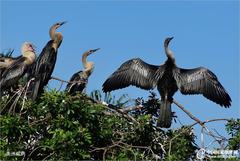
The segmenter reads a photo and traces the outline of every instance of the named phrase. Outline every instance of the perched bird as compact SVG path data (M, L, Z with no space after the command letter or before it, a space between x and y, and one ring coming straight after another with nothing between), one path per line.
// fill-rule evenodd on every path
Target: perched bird
M101 48L96 48L98 49L90 50L86 51L82 56L82 62L84 69L83 71L80 71L74 74L73 75L70 80L66 87L65 91L70 93L71 95L75 95L77 91L80 92L82 92L86 87L88 80L89 77L93 71L94 67L94 63L92 62L87 62L87 57L93 53L100 49Z
M0 56L0 70L3 69L4 69L10 66L14 60L18 59L13 57L12 58L12 54L14 50L10 50L12 51L7 51L9 52L5 54L1 53Z
M30 83L30 84L28 92L28 98L30 98L34 100L42 93L44 88L48 83L48 82L51 78L55 65L57 57L58 48L59 48L63 39L63 35L55 30L67 22L58 22L60 23L56 23L50 28L49 32L51 40L47 43L41 52L35 63L32 65L30 74L29 75L29 80L33 78L35 79Z
M229 95L224 88L220 83L217 78L215 74L208 69L203 67L200 67L192 69L185 69L177 67L173 53L168 46L173 37L165 38L164 47L167 59L163 65L158 66L149 64L138 58L129 60L124 63L104 82L103 87L103 92L109 92L117 89L124 88L131 85L147 90L157 87L161 97L160 116L158 122L159 126L162 127L168 128L171 126L172 114L171 109L171 105L173 98L173 96L179 89L182 94L186 95L193 94L201 94L208 99L220 105L220 106L229 107L231 104L231 99Z
M22 56L14 57L12 57L12 55L14 51L15 50L10 50L6 53L1 53L0 56L0 79L1 77L1 76L5 69L9 67L12 63L20 57Z
M1 92L8 88L17 83L19 79L23 77L30 67L32 63L34 63L36 57L35 50L33 44L29 43L30 42L25 42L22 46L21 50L22 54L23 55L16 58L9 58L10 61L6 61L6 59L4 60L6 64L5 68L6 67L1 75L0 80L0 90Z

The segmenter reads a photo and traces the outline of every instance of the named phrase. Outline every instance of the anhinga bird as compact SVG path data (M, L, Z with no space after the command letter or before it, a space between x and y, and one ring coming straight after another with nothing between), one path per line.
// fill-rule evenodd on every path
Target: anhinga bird
M5 69L6 69L15 61L19 58L23 56L21 55L17 57L12 57L12 55L14 51L15 50L9 50L6 54L2 53L0 55L0 78L1 80L1 76Z
M74 74L73 75L70 80L71 83L68 83L66 87L65 91L70 93L71 95L75 95L77 91L82 92L86 87L88 80L89 77L93 71L94 67L94 63L92 62L87 62L87 57L93 53L100 49L101 48L96 48L98 49L90 50L86 51L82 56L82 62L84 69L83 71L80 71Z
M8 51L8 53L4 54L1 53L0 56L0 69L1 71L5 69L11 65L14 61L15 60L19 57L15 58L14 57L13 59L12 54L14 50L11 51Z
M51 27L49 32L51 40L46 44L36 61L33 65L31 69L31 73L29 77L29 80L33 78L35 78L34 79L30 85L28 93L28 97L34 100L39 96L39 94L43 92L44 86L46 86L51 78L55 65L57 57L57 53L58 49L60 46L63 39L63 35L55 30L67 22L60 22L55 24Z
M6 68L3 72L0 79L0 88L1 92L6 89L17 83L18 80L23 77L30 67L32 63L34 63L36 56L34 47L31 43L27 42L25 42L22 46L21 50L22 54L23 55L16 58L13 58L11 61L5 61ZM10 60L10 58L8 59Z
M178 89L181 93L185 95L194 94L201 94L208 99L220 105L220 106L229 107L231 104L231 98L223 87L218 80L215 74L208 69L203 67L200 67L192 69L184 69L177 67L172 51L168 47L169 43L173 38L173 37L165 39L164 45L165 51L167 59L163 65L157 66L148 64L138 58L129 60L124 63L104 82L103 87L103 92L110 92L110 91L126 87L132 85L147 90L157 87L158 90L161 96L161 102L160 111L159 126L167 128L171 126L172 114L171 109L171 105L173 98L173 96Z

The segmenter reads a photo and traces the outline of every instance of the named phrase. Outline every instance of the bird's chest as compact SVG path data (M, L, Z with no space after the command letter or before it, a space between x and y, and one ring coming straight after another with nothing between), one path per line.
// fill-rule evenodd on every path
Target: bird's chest
M79 79L81 81L87 81L88 80L88 76L85 72L82 72L78 73L78 78L76 79Z
M158 82L158 86L157 87L161 95L161 97L167 97L165 96L169 97L170 96L171 98L176 91L177 91L177 87L176 82L173 76L173 74L171 70L168 71L167 70L159 80Z

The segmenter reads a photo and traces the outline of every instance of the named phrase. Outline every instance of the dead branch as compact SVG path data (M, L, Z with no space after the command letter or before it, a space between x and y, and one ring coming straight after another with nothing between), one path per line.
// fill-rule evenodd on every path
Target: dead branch
M137 121L136 120L136 119L130 115L125 112L123 112L123 111L119 109L114 109L113 107L115 106L111 105L106 105L108 106L104 105L104 107L113 112L120 114L120 115L117 116L122 116L128 120L134 123L139 124L141 124Z
M70 84L77 83L88 83L85 81L67 81L54 76L51 76L51 80L52 79L59 81L63 83L72 83Z
M191 128L196 125L198 124L203 127L201 128L204 129L205 129L207 135L208 135L214 138L214 140L218 142L219 144L219 138L220 140L224 140L227 139L221 136L218 136L216 135L205 126L206 123L218 121L228 121L228 119L220 118L214 119L203 121L202 121L196 117L194 116L180 104L175 100L173 100L173 103L176 105L182 110L192 119L196 122L192 124L187 127ZM170 147L168 153L169 156L171 152L171 145L173 140L179 136L181 136L179 135L185 131L187 130L184 130L180 132L180 133L170 140L170 145L169 145Z
M204 126L204 123L194 116L180 104L175 100L173 100L173 103L176 105L186 113L190 118L194 120L202 126L203 124Z
M229 119L222 118L218 118L216 119L212 119L204 121L202 121L202 124L211 123L209 122L223 121L228 121ZM194 123L188 126L192 127L196 125L197 124L199 123L197 122Z
M91 152L98 151L103 151L103 160L106 160L106 157L107 151L111 149L116 147L123 148L127 147L134 155L135 156L135 155L133 151L131 150L132 148L141 149L145 149L146 152L146 150L150 152L151 152L152 156L157 160L161 158L161 157L154 153L152 149L150 148L152 147L146 146L140 146L134 145L130 145L126 143L121 140L114 142L111 143L113 144L105 147L93 148L95 149L91 150ZM135 157L135 161L137 158Z
M136 120L136 119L130 115L122 111L113 105L111 104L107 104L107 103L96 100L92 99L94 98L88 97L86 94L86 97L94 103L100 104L104 106L102 107L104 107L110 111L116 114L117 116L126 118L128 120L134 123L139 124L141 124L137 121ZM107 115L111 115L111 113L107 111L102 112ZM72 96L72 98L78 98L78 96Z
M134 106L118 109L121 111L125 113L127 113L131 111L138 110L139 110L143 108L143 106L139 105L138 106Z

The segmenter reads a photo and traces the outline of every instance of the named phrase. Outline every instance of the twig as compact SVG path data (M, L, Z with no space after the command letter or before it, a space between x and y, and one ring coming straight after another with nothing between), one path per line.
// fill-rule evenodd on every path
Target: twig
M186 113L190 118L194 120L201 125L204 125L204 123L194 116L180 104L174 100L173 99L173 103L176 105Z
M55 152L52 152L52 153L45 157L42 161L44 161L48 158L55 154Z
M10 113L13 108L13 111L12 111L14 115L15 111L15 108L19 99L22 94L23 90L22 92L22 89L20 89L15 93L19 93L16 98L13 102L9 109L8 113Z
M25 86L24 85L23 92L26 87L26 90L25 89L24 96L23 97L22 107L20 111L20 113L21 113L21 111L23 110L25 104L25 101L27 99L27 91L28 91L28 89L31 82L35 79L35 78L30 79ZM21 115L21 114L20 115Z
M45 118L33 121L34 122L29 122L29 126L32 127L33 125L37 125L39 123L47 121L52 117L49 115L48 114Z
M212 139L213 137L215 141L219 143L220 146L221 144L219 142L219 140L227 140L227 139L219 135L219 136L216 135L211 131L207 128L208 127L204 125L207 123L218 121L228 121L228 119L220 118L216 119L207 120L202 122L203 124L202 125L200 124L202 127L202 129L205 129L207 134L208 135L212 137ZM196 122L193 124L189 126L192 127L197 124L199 123Z
M116 112L120 114L121 114L121 116L125 117L127 119L132 122L137 123L135 124L139 124L141 123L137 122L135 118L134 118L130 115L118 109L114 109L109 106L103 106L106 107L108 109L109 109L114 112Z
M32 150L27 159L27 161L28 161L33 153L37 150L43 148L48 148L52 150L50 147L46 146L38 146L40 147L36 147L36 148Z
M216 118L218 119L214 119L203 121L202 123L204 124L217 121L227 121L230 119L220 118ZM199 123L197 122L194 123L189 126L192 127L196 125L197 124Z
M112 107L116 107L114 105L110 104L103 104L103 102L95 100L91 98L88 98L95 103L98 103L104 105L104 107L108 109L113 112L120 114L120 115L117 116L122 116L129 120L129 121L133 122L137 124L141 124L137 121L136 120L136 119L130 115L123 111L121 110L123 109L116 109Z
M58 93L60 91L63 85L63 83L62 81L58 90Z
M15 92L13 96L8 100L9 101L5 103L7 104L1 109L0 113L2 113L4 110L15 96L15 94L16 96L18 92L19 91Z
M142 109L144 107L140 105L136 106L135 106L118 109L125 113L127 113L131 111L138 110Z
M92 150L91 151L91 152L103 150L104 151L103 154L103 160L106 160L106 157L107 151L115 147L123 148L125 147L129 148L130 151L131 148L144 149L148 150L156 160L160 159L160 156L159 156L152 151L154 150L150 149L152 148L148 146L144 146L130 145L128 144L123 142L120 140L121 141L113 142L113 144L105 147L96 148ZM134 154L133 151L132 153Z
M86 83L86 81L69 81L63 80L57 77L51 76L51 79L57 80L61 82L68 83L72 83L70 84L77 83Z

